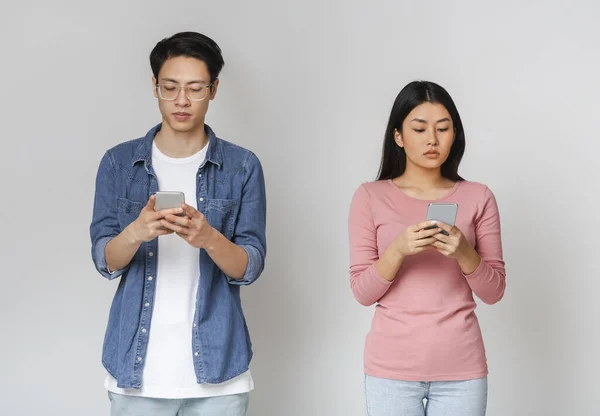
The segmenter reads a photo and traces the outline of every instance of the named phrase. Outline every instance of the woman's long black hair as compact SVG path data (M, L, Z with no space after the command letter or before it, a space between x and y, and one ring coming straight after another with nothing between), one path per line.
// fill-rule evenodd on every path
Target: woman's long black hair
M377 180L393 179L403 174L406 168L406 156L404 148L397 145L394 133L397 129L401 134L403 121L414 108L426 102L434 103L443 105L450 114L455 130L455 138L448 157L441 167L441 173L443 177L455 181L464 180L458 173L458 168L465 149L465 135L461 119L457 109L451 97L445 89L439 85L428 81L414 81L405 86L398 95L393 105L384 138L381 162Z

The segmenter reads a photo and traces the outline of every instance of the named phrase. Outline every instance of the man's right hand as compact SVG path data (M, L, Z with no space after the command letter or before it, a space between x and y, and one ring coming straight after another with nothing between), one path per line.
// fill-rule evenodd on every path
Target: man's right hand
M183 212L181 207L177 208L167 209L159 211L155 211L155 196L152 195L136 220L127 227L130 236L136 244L140 244L144 242L150 241L159 236L171 234L174 233L172 231L165 229L161 226L161 221L166 215L171 214L176 215Z

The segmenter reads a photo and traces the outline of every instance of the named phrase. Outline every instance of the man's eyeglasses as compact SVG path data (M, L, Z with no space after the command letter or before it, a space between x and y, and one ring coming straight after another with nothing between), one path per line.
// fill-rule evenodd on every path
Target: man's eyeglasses
M168 101L172 101L176 100L179 95L180 91L184 91L186 97L191 101L201 101L205 99L208 95L208 93L214 83L212 83L206 86L183 86L168 84L157 84L156 86L159 97L164 100Z

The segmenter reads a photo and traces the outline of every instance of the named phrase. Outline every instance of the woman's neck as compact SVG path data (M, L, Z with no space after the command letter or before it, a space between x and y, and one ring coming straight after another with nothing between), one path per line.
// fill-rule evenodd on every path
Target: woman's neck
M407 194L412 197L419 199L437 199L444 196L455 186L455 182L442 176L441 169L430 169L424 168L407 163L406 171L398 177L393 179L393 183Z
M451 181L441 175L441 168L430 169L418 166L408 162L406 168L402 175L396 178L398 183L403 183L409 187L425 190L432 189L436 189L448 187L448 183L455 184Z

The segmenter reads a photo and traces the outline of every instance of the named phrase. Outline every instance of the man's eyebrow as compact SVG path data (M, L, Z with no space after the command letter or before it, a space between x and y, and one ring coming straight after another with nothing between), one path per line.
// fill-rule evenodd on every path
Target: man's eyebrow
M186 85L195 84L203 84L207 85L210 84L203 80L194 80L187 82ZM170 78L161 78L161 82L170 82L178 84L179 83L177 80Z

